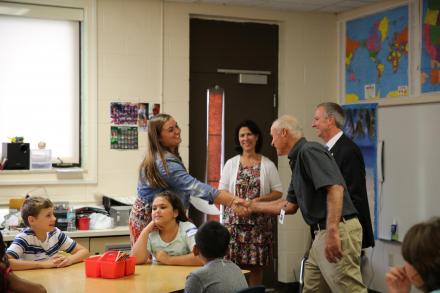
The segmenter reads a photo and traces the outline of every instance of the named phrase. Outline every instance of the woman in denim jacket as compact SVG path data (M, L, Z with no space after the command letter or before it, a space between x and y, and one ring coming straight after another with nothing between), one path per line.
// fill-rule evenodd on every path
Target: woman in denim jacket
M182 201L185 208L189 206L189 197L192 196L204 199L211 203L221 204L231 207L239 213L244 212L245 201L224 190L220 191L206 184L199 181L188 173L180 157L178 149L181 142L181 131L174 118L167 114L162 113L155 116L148 122L148 142L147 153L140 167L138 184L137 188L138 196L131 210L129 222L130 235L132 244L134 244L142 230L151 222L151 205L155 195L167 190L177 194Z

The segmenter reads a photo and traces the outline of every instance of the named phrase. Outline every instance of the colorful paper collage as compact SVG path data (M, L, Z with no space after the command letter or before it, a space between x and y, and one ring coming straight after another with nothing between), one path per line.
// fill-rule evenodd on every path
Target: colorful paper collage
M160 104L152 103L130 103L112 102L110 105L111 133L110 144L112 149L119 149L123 150L138 149L138 131L147 131L148 127L148 121L155 115L160 114Z
M111 149L126 149L124 150L133 149L138 149L138 128L134 126L111 126Z

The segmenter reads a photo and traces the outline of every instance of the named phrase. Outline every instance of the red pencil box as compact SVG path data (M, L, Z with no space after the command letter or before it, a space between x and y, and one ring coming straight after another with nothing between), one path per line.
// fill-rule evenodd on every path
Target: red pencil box
M87 277L114 279L134 274L135 270L136 261L135 257L131 256L124 260L116 261L116 259L120 253L117 251L108 251L102 255L92 256L85 259L85 265L86 269L85 272Z

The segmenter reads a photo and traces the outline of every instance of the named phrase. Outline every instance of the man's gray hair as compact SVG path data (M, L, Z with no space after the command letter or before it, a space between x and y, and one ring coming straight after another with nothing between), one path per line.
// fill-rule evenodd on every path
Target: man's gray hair
M293 116L289 115L283 115L273 122L272 127L278 130L284 129L288 130L289 133L296 138L300 138L303 137L303 130L297 119Z
M333 116L335 119L335 123L337 128L342 129L344 125L345 120L345 116L344 112L342 108L339 104L331 102L325 102L318 105L317 104L317 108L321 107L324 108L327 117Z

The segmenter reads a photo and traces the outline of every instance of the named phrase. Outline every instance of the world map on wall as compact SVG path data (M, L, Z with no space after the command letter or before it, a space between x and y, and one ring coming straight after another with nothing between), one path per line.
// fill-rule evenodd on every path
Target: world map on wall
M346 24L345 76L345 101L349 103L361 101L389 97L408 96L408 6L403 6L349 21Z
M440 91L440 1L436 0L423 0L422 44L421 77L421 86L422 92Z

